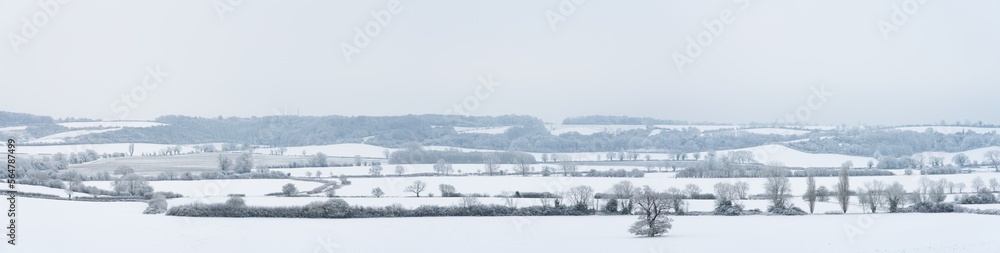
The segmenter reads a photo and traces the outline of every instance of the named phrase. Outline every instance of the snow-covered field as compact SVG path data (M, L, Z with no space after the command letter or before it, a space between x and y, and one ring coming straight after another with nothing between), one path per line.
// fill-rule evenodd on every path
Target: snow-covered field
M917 126L913 127L898 127L894 129L902 130L920 132L925 132L928 128L933 130L934 132L946 134L952 134L964 132L973 132L982 134L992 132L1000 132L1000 128L971 127L959 126Z
M316 182L302 181L286 179L243 179L241 180L209 180L187 181L153 181L149 182L155 191L169 191L181 194L185 196L192 197L226 196L229 194L244 194L247 196L263 196L269 193L281 192L282 186L288 183L293 183L300 191L308 191L323 184ZM93 186L103 189L112 190L112 186L111 181L85 181L84 185Z
M926 152L918 153L926 157L940 157L944 158L944 163L952 163L952 158L959 153L964 154L971 160L975 160L985 162L985 153L991 151L996 150L1000 150L1000 147L995 146L970 150L960 152Z
M306 177L307 172L314 174L318 171L325 177L343 175L355 176L362 175L371 175L369 173L371 166L351 166L349 167L315 167L301 168L269 169L272 171L277 171L289 173L293 176ZM604 171L622 169L628 170L637 169L645 172L645 168L640 166L606 166L578 165L577 170L581 172L585 172L593 169L599 171ZM427 173L434 173L434 164L403 164L398 166L404 167L404 174ZM482 172L485 166L481 164L451 164L455 174L469 174ZM555 164L533 164L535 172L540 172L545 165L551 167L555 170L551 174L558 174L562 171L558 171L559 165ZM389 164L390 165L383 164L381 174L384 175L396 175L395 169L397 165ZM505 170L508 175L514 173L515 164L500 164L500 170ZM670 174L668 173L648 173L647 176L651 176L655 174Z
M101 154L106 153L113 153L117 152L124 153L128 153L130 143L110 143L106 144L84 144L62 145L27 146L18 146L18 153L35 154L53 154L59 152L66 154L73 152L83 152L89 149ZM166 148L177 146L178 145L162 144L140 143L135 143L134 145L136 155L143 153L155 153ZM185 153L194 151L194 146L202 144L194 145L181 145L181 152ZM214 144L219 148L219 144Z
M98 245L101 253L164 252L284 252L363 253L429 251L446 253L493 252L783 252L795 253L806 251L813 253L878 252L937 253L941 252L992 253L1000 246L1000 240L995 239L995 231L1000 222L995 216L967 214L913 214L770 216L723 217L717 216L675 216L672 229L664 237L638 238L626 232L627 227L636 220L635 216L533 217L445 217L423 218L321 219L241 218L191 218L141 214L146 204L129 202L103 203L20 198L19 202L18 243L15 247L4 243L0 251L19 253L50 252L86 252Z
M105 128L118 128L131 127L135 128L148 127L166 125L161 123L148 121L96 121L94 122L69 122L59 123L57 124L69 128L92 128L96 127Z
M15 131L22 131L27 129L27 126L15 126L11 127L4 127L0 128L0 132Z
M34 193L53 195L63 197L68 197L65 191L66 190L53 188L42 186L31 185L15 184L15 188L17 192ZM84 193L74 192L73 196L92 196L94 195Z
M782 163L786 166L795 167L838 167L846 161L851 161L854 165L859 166L865 164L869 161L875 161L875 159L867 157L853 156L837 154L818 154L808 153L789 148L782 145L765 145L753 147L731 150L727 150L717 151L717 154L723 154L730 151L750 151L754 153L755 160L761 163L767 164L773 161ZM703 158L706 153L702 153Z

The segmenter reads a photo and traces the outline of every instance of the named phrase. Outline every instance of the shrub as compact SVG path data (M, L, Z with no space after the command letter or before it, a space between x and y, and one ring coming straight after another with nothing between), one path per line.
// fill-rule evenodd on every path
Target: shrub
M919 213L950 213L962 210L961 206L953 203L939 203L921 202L899 210L900 212Z
M246 206L245 201L242 197L236 196L232 196L224 203L228 206L239 207L244 207Z
M980 191L974 195L968 195L962 196L958 202L961 204L995 204L1000 203L997 199L996 196L989 192L984 189Z
M767 212L768 215L805 215L808 213L797 207L791 206L783 207L785 206L769 206Z
M716 215L733 216L743 215L744 213L742 205L733 203L732 201L723 201L718 203L716 207L713 211L712 214Z
M159 214L167 212L167 205L166 198L162 195L156 194L147 202L148 204L147 208L142 212L145 214Z

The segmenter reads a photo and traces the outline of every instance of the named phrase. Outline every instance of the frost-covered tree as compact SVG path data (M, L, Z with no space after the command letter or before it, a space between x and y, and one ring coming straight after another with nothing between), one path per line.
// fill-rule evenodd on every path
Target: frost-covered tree
M863 187L859 187L857 194L858 194L859 198L859 202L872 213L877 212L877 208L883 205L885 200L884 195L885 185L882 181L875 180L863 183Z
M739 199L748 199L749 197L749 183L741 181L739 181L735 183L735 189L734 189L737 193Z
M768 176L764 185L765 193L771 203L771 208L776 209L784 209L790 206L788 200L791 196L791 185L787 177L785 176L786 172L784 169L776 169L768 169Z
M322 171L318 170L316 170L315 175L315 176L319 178L320 177L322 177L322 173L323 175Z
M542 154L541 158L543 162L548 162L549 158L548 154L546 153L544 154Z
M311 167L328 167L329 165L328 161L328 157L325 153L319 152L317 152L313 157L309 159L309 163Z
M312 177L313 173L309 171L306 171L305 173L306 177Z
M997 178L991 178L989 181L989 185L990 189L994 192L996 192L999 187L1000 189L1000 182L998 182Z
M850 186L849 181L848 166L842 166L838 177L839 181L835 186L834 189L837 195L837 199L840 205L843 212L846 213L848 209L849 205L850 197Z
M291 183L289 183L282 186L282 193L286 196L291 196L297 193L298 191L295 185Z
M500 167L499 162L499 157L493 153L489 153L484 155L484 168L486 173L490 176L494 176L494 174L496 174ZM547 156L543 156L543 160L547 160Z
M403 166L399 165L398 164L395 168L395 173L399 176L403 175L405 172L405 168Z
M823 202L828 202L829 200L830 194L830 190L825 186L819 186L816 190L815 194L818 201Z
M443 159L439 159L433 166L434 171L440 175L447 175L451 173L453 169L452 165L448 163L444 160Z
M534 170L532 166L531 165L533 158L526 157L522 156L517 156L515 159L515 171L523 176L526 176Z
M439 189L441 193L441 197L450 197L457 196L457 192L454 186L453 186L449 184L439 184Z
M969 161L969 157L963 153L959 153L952 157L952 161L956 166L960 167L960 168L965 166Z
M571 160L573 159L565 158L567 159L562 159L562 161L560 164L560 169L563 173L563 176L570 176L575 173L576 173L577 169L577 168L576 164Z
M899 208L906 204L906 199L907 193L902 184L897 181L891 184L885 191L885 200L890 212L897 212Z
M633 198L638 192L638 188L633 185L631 181L624 180L612 186L611 191L615 199L621 200L617 201L621 208L614 208L624 214L631 214L634 207L634 203Z
M982 189L985 188L986 185L982 177L980 176L976 176L972 181L971 187L973 192L978 192Z
M134 173L134 169L127 165L123 165L119 166L115 169L113 174L116 175L126 175L132 173Z
M381 176L381 173L383 169L381 165L379 164L374 164L370 166L369 170L369 174L372 176Z
M113 190L121 195L136 196L140 196L146 193L152 192L153 190L144 177L137 175L133 173L129 173L125 175L115 179L112 183Z
M652 237L658 236L668 232L672 227L672 219L666 216L670 208L666 195L656 192L650 186L643 186L635 198L635 202L638 207L640 215L638 219L628 230L631 233L639 236Z
M994 168L995 172L1000 172L1000 150L993 150L986 152L984 155L984 164L991 166Z
M232 170L233 168L233 160L221 153L217 156L218 166L218 167L223 173L228 172Z
M814 213L815 208L815 204L817 200L816 189L816 183L814 175L812 169L807 169L807 188L805 193L803 196L804 200L808 203L809 207L809 212Z
M584 185L572 187L567 193L570 203L574 208L584 209L588 208L589 204L594 196L594 191L592 187Z
M253 170L254 166L254 160L251 152L242 152L236 160L234 166L234 171L241 174L244 173L249 173Z
M419 199L420 195L420 191L421 192L425 190L427 184L423 181L417 180L418 181L414 181L414 183L408 186L404 189L406 192L410 192L415 194Z
M963 193L965 188L966 188L967 185L963 182L959 182L957 185L958 190L959 188L959 193Z
M685 192L688 196L692 198L696 198L701 192L701 190L699 186L694 184L687 184L685 187Z
M372 196L379 198L384 195L384 193L382 189L378 187L375 187L371 192Z

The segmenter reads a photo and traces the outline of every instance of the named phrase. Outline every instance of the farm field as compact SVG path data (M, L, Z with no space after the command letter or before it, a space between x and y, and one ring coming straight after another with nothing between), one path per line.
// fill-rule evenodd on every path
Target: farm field
M100 243L102 253L171 252L398 252L416 249L432 249L436 252L717 252L800 252L807 247L809 252L824 253L859 252L867 253L884 252L929 253L945 252L990 253L1000 246L994 232L1000 221L993 216L965 214L817 215L788 217L784 216L756 216L734 217L708 216L674 216L674 228L665 237L637 238L625 232L625 228L635 220L634 216L534 217L445 217L423 218L321 219L215 218L191 218L141 214L144 203L102 203L27 199L22 200L21 234L16 247L0 246L2 252L76 252ZM486 236L462 236L462 242L440 242L442 235L490 235ZM947 240L935 233L926 233L920 231L949 231ZM844 232L847 225L859 228L855 233ZM52 243L52 238L59 238L59 243ZM726 243L719 243L720 238L726 238Z

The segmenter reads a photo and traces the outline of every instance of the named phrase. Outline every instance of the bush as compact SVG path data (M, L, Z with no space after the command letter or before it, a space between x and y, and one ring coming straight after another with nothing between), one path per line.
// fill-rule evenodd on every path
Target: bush
M899 210L900 212L907 213L950 213L958 211L963 210L961 206L953 203L939 203L922 202Z
M238 196L232 196L224 203L229 206L240 207L244 207L246 206L245 201L242 197Z
M773 206L769 206L767 212L768 215L805 215L808 213L797 207L791 206L785 207L781 206L777 207Z
M742 205L733 203L732 201L723 201L718 203L712 213L715 215L734 216L744 215L743 207Z
M996 196L989 192L984 190L983 190L974 195L968 195L962 196L958 202L961 204L995 204L1000 203L996 197Z
M162 195L156 194L147 202L148 204L147 208L142 212L145 214L159 214L167 212L167 205L166 198Z

